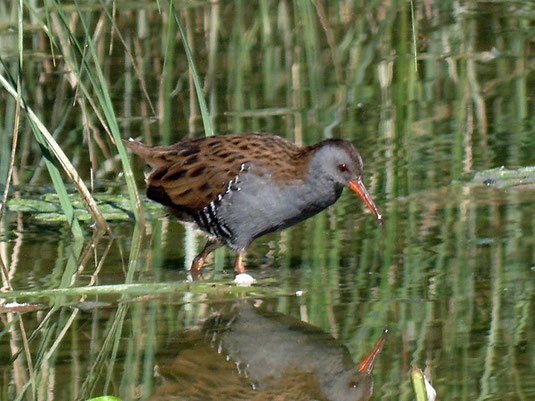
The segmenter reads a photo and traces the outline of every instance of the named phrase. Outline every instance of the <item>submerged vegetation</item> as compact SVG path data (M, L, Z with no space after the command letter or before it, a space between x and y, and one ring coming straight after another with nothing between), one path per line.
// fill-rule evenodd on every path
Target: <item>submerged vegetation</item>
M317 325L345 343L353 355L364 355L387 324L391 330L384 354L377 363L375 387L381 399L408 400L414 398L407 373L411 364L428 367L440 400L529 399L535 397L534 336L535 252L533 170L535 163L535 104L530 88L535 87L535 7L532 2L339 0L179 1L102 1L19 0L0 3L0 189L3 193L0 215L1 318L0 339L0 399L83 399L111 393L125 400L146 399L159 384L153 372L161 351L178 332L209 316L212 303L244 298L276 298L274 309ZM365 163L365 182L385 217L385 226L380 229L348 194L332 209L286 232L267 236L252 249L248 263L260 285L244 290L231 285L224 250L215 255L207 282L186 283L187 274L176 267L188 266L198 247L194 232L180 227L137 193L144 166L131 164L120 139L133 137L152 145L173 143L184 137L248 131L274 132L300 144L310 144L331 136L351 140L357 145Z

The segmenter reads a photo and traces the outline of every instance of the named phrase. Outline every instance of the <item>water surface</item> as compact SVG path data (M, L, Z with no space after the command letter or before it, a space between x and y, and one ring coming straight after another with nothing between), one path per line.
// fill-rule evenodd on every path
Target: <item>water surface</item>
M206 266L204 283L189 283L185 268L200 249L204 239L180 226L161 209L150 209L146 225L138 227L133 220L110 223L115 238L95 234L90 224L83 224L86 239L75 242L66 223L42 222L37 212L8 212L1 225L0 250L10 280L3 277L0 343L1 399L75 400L109 394L125 399L210 399L208 394L158 396L169 382L160 371L184 354L184 345L203 347L203 339L194 336L223 306L242 301L308 323L346 348L356 363L368 354L386 326L390 329L385 346L374 367L374 400L413 400L408 374L412 364L428 371L441 400L529 400L535 398L535 299L535 192L532 184L501 185L495 180L473 180L475 173L502 166L513 169L535 164L534 73L534 8L531 2L416 2L412 21L410 3L370 1L363 5L351 2L265 1L254 3L238 1L186 3L180 14L192 38L192 47L217 132L267 131L276 133L304 145L332 136L354 141L365 162L365 182L386 222L381 228L356 196L347 190L335 206L293 228L258 239L248 253L247 268L259 282L247 290L232 285L232 257L228 250L217 251ZM101 6L85 7L82 14L98 47L101 65L125 139L131 136L155 144L173 143L183 137L203 135L195 95L189 83L186 55L164 4L118 2L114 19L124 45ZM28 102L62 145L89 184L92 174L94 193L127 196L113 148L97 116L69 76L65 54L56 49L53 62L50 43L29 11L25 43L24 87ZM53 190L27 123L22 124L19 157L15 165L18 178L10 197L39 197ZM238 360L223 365L213 348L202 348L203 358L188 361L202 379L234 377L242 387L225 394L226 399L263 399L261 391ZM6 28L0 31L0 54L12 71L17 71L16 8L1 12ZM14 101L0 91L1 141L12 140ZM76 35L85 38L75 8L64 7ZM134 161L139 187L143 188L143 165ZM5 183L7 153L2 153L0 179ZM51 12L51 26L58 31L58 13ZM177 376L183 390L188 376ZM267 327L265 335L278 333Z

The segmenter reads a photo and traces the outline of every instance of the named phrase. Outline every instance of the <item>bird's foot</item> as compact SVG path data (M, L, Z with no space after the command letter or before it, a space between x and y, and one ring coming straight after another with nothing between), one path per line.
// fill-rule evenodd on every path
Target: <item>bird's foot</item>
M235 282L237 286L251 286L256 280L250 275L246 273L242 273L237 275L236 274L234 281Z
M204 279L202 274L203 273L195 270L191 270L189 271L188 272L188 276L187 281L203 281Z
M204 263L204 258L199 256L193 260L190 270L189 268L189 274L192 278L192 279L196 281L199 280L203 280L202 273L202 267Z

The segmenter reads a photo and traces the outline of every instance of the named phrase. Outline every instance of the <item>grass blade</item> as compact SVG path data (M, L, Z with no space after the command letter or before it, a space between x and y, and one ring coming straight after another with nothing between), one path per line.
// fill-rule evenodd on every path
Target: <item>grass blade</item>
M44 153L45 161L53 182L55 189L58 194L62 208L73 231L73 235L77 238L83 237L82 231L78 221L74 214L74 210L68 198L67 192L58 169L53 163L52 153L60 163L64 170L75 185L88 209L92 215L98 227L106 230L110 233L110 229L85 184L68 158L42 122L28 105L21 99L23 105L35 136L40 146ZM2 75L0 75L0 83L12 97L17 98L17 91L9 81Z
M190 69L190 72L193 76L194 83L201 113L205 134L207 136L214 136L214 131L210 114L207 107L199 77L188 42L185 31L181 23L177 12L173 4L173 0L170 0L170 15L172 11L181 35L181 39L184 46Z
M132 170L129 162L128 155L122 141L118 124L112 104L105 77L99 64L94 42L91 38L88 26L84 18L78 1L75 2L76 9L79 15L81 24L83 28L86 47L82 46L74 33L69 30L69 25L61 5L54 0L50 0L65 31L74 46L72 46L73 50L77 51L81 58L82 66L80 69L73 60L66 60L69 66L76 77L77 83L97 114L99 112L96 104L90 95L88 89L82 83L82 67L85 69L87 76L90 80L92 89L95 91L105 119L101 121L110 134L119 154L126 183L132 210L133 210L137 221L142 225L144 221L144 215ZM92 66L89 60L93 61Z

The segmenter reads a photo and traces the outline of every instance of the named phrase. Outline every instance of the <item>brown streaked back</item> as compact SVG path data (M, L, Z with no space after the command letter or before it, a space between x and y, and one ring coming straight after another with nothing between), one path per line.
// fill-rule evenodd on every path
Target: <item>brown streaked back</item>
M242 173L245 166L252 165L270 173L274 178L282 183L289 183L302 180L307 172L307 168L312 148L301 148L279 136L252 133L247 134L188 139L167 147L149 147L135 141L125 141L125 145L134 153L141 157L149 165L155 169L147 179L147 193L148 197L169 207L194 212L198 212L219 196L226 192L229 183Z

